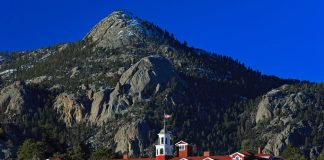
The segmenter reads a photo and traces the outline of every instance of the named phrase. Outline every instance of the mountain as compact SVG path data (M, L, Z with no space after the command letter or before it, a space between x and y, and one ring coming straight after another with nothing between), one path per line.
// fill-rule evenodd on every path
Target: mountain
M179 42L173 35L153 24L141 19L126 11L115 11L98 23L82 40L73 43L61 44L46 48L7 54L1 54L0 73L1 78L0 107L0 152L0 158L13 158L22 154L23 146L32 139L47 147L41 157L60 156L70 159L88 159L91 154L102 149L107 149L110 156L117 156L127 152L130 156L151 156L155 153L153 148L162 125L162 116L165 111L174 116L168 123L168 128L173 131L174 141L185 140L196 145L195 152L200 153L208 149L218 154L227 154L233 151L255 149L260 146L264 146L263 152L272 152L276 155L281 154L287 146L296 147L304 156L314 159L320 154L324 147L323 125L324 83L318 84L278 78L262 74L229 57L188 46L185 42Z

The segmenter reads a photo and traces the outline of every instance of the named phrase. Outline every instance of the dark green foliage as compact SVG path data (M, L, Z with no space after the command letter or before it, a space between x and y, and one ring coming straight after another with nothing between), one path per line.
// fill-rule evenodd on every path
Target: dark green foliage
M37 141L36 143L34 140L30 139L26 139L23 144L19 147L17 154L18 159L21 160L35 160L48 158L46 156L47 150L48 152L46 144L43 142Z
M318 160L324 160L324 148L321 153L317 159Z
M110 157L115 154L114 153L111 149L110 149L103 147L96 149L91 155L90 160L108 160L114 157Z
M36 156L33 158L48 157L52 157L54 154L57 157L64 157L64 159L78 160L79 159L88 159L91 151L88 145L84 143L85 140L93 129L89 129L89 127L83 124L81 124L68 128L66 128L65 124L57 119L58 115L52 108L56 97L61 91L53 90L49 91L47 86L41 85L26 85L26 92L30 92L30 97L37 97L32 100L30 106L33 106L34 112L27 113L17 118L13 124L0 124L0 143L5 142L7 147L13 147L21 144L18 158ZM34 150L25 150L32 146L37 146L33 148L36 148L45 145L44 150L39 150L39 153ZM2 118L0 122L6 122L6 116L0 114ZM19 133L19 135L10 135L13 133ZM31 138L35 140L30 139L24 140L24 138ZM6 130L10 133L11 134L6 134Z
M82 142L79 143L72 148L72 149L68 151L66 159L77 160L84 160L88 159L90 154L89 147L85 144Z
M298 149L293 147L294 146L288 145L282 153L282 156L286 158L286 160L306 160L306 158L302 155Z

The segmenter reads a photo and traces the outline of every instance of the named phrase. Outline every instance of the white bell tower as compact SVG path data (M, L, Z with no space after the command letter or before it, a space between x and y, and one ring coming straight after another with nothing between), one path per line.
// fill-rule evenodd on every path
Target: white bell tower
M173 155L173 145L171 145L171 133L166 130L165 119L164 121L164 127L160 132L158 135L159 139L158 140L158 144L156 146L156 160L164 160Z

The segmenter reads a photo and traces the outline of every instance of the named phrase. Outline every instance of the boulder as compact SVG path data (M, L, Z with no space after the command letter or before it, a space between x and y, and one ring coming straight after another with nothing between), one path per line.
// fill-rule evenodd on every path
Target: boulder
M72 78L76 76L80 73L80 67L75 67L71 69L71 74L70 78Z

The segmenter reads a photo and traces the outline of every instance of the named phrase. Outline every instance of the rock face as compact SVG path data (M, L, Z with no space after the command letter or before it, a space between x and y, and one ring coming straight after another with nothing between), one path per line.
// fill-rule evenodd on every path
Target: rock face
M18 81L17 82L2 89L0 93L0 114L4 114L6 118L7 121L10 122L16 123L16 120L20 119L21 120L22 116L19 115L28 115L32 114L34 109L40 104L38 100L34 97L30 90L26 87L25 83Z
M143 149L147 147L148 145L147 138L148 140L148 134L147 130L149 129L145 121L141 120L135 120L137 121L132 121L125 124L120 127L114 137L114 140L116 144L116 147L115 152L126 153L127 151L129 155L138 155L141 153L143 153Z
M110 119L114 118L116 114L120 114L126 112L128 108L137 102L145 102L150 100L150 98L166 89L168 84L173 80L178 82L182 85L185 85L167 59L161 56L156 55L143 58L138 62L136 63L123 73L119 81L114 89L111 93L107 90L101 90L97 92L90 90L87 93L89 99L92 100L91 110L89 114L88 121L92 124L100 125ZM57 98L56 107L63 111L68 113L72 111L78 111L75 116L68 114L64 114L65 120L69 125L79 121L84 113L84 105L76 103L72 96L64 94Z
M133 16L131 13L123 11L115 11L106 18L102 20L85 36L84 40L90 40L93 42L95 42L97 47L108 48L118 48L118 47L134 45L139 44L143 44L145 38L150 37L154 37L157 35L156 31L148 26L144 21Z
M260 103L259 102L256 118L256 122L259 123L263 121L270 120L274 121L273 120L277 121L279 120L275 118L277 118L281 115L290 115L290 117L284 117L288 119L281 119L282 122L287 123L287 120L298 113L304 109L305 109L306 105L315 105L314 101L309 101L310 97L303 93L304 92L299 92L295 94L287 94L282 91L278 89L276 89L269 92L265 95Z
M93 97L93 101L91 106L91 110L89 120L90 123L95 124L99 124L99 125L106 120L107 120L107 115L104 113L108 113L108 107L109 95L109 91L105 90L102 90L95 93L94 93Z
M109 107L107 115L108 115L108 118L112 118L116 113L121 113L127 110L127 107L137 102L148 100L153 96L158 93L164 90L169 82L170 82L174 79L179 82L183 82L172 67L169 61L165 58L161 56L150 56L142 59L126 71L121 77L118 83L113 91L110 95Z
M1 90L0 97L0 110L6 114L21 114L27 109L25 105L25 100L26 90L24 86L24 85L19 82L16 83L11 85Z
M276 155L280 155L280 154L288 144L295 146L297 146L305 143L305 138L308 136L310 136L310 132L312 129L310 125L311 124L301 122L294 126L288 125L285 129L275 136L268 141L265 147L266 152L267 151L270 151Z
M104 121L115 127L110 127L112 135L109 139L113 139L113 141L115 152L126 153L134 156L139 155L145 151L150 145L148 141L149 137L147 132L150 128L145 120L141 105L134 105L138 102L144 103L148 102L156 96L170 88L169 84L175 81L182 87L186 87L185 82L181 79L168 60L164 57L155 55L143 58L136 63L123 73L118 83L112 92L108 95L109 91L101 91L94 93L91 111L89 120L93 124L102 125ZM182 95L173 96L166 93L166 97L162 100L166 103L176 103L176 101L182 98ZM120 122L120 119L116 119L116 114L125 114L126 118L124 117ZM101 145L110 145L100 140L96 140L103 144ZM100 138L102 134L98 133L95 138Z
M87 108L72 94L61 93L57 98L54 104L54 110L60 115L59 118L59 119L64 121L67 127L71 127L73 125L77 123L86 122L87 118Z
M309 137L313 137L312 132L315 133L321 131L323 123L319 125L316 121L307 115L307 111L313 112L317 110L321 113L323 109L323 106L321 106L317 103L318 101L311 95L306 94L303 90L299 90L292 92L288 90L293 86L285 85L281 87L273 90L264 95L262 99L258 105L257 114L256 112L255 123L262 125L260 126L268 131L262 134L262 138L267 141L264 152L271 152L278 156L283 151L288 144L298 148L299 146L303 146L305 143L309 143ZM309 150L303 148L299 148L309 157L314 158L314 150L319 150L316 148L324 148L323 144L322 146L314 146Z

